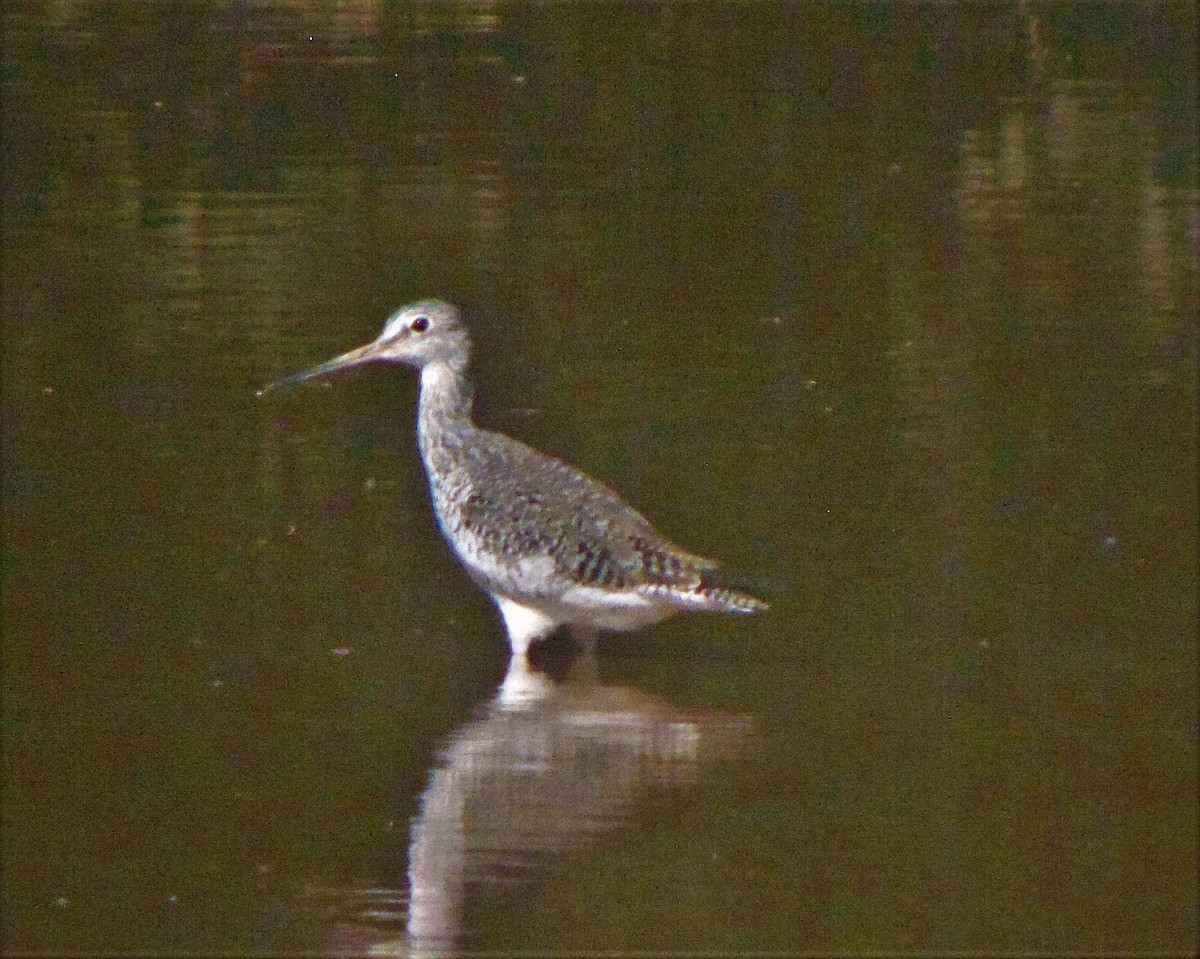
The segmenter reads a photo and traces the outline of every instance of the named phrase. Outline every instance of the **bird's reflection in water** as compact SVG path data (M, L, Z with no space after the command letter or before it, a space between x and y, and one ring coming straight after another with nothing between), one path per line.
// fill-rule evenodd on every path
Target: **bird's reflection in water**
M536 881L539 869L620 824L660 789L688 785L708 761L738 756L752 732L749 719L713 711L675 709L661 698L627 686L605 686L598 681L594 655L577 656L560 679L529 665L524 657L514 657L494 700L452 736L432 773L411 826L407 889L360 890L344 897L334 935L334 951L347 954L435 955L469 948L470 931L463 928L464 910L472 895L497 885Z

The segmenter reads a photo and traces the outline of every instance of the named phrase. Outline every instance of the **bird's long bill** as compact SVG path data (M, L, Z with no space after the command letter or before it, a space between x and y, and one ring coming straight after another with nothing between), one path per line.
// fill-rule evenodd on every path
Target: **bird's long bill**
M280 387L288 387L307 380L374 361L380 357L381 349L379 343L373 342L299 373L294 374L273 382L257 391L256 395L261 396L270 391Z

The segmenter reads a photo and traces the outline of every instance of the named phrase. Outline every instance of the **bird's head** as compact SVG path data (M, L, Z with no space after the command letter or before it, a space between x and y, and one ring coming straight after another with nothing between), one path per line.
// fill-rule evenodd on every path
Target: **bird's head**
M466 368L470 347L469 338L456 307L443 301L427 299L404 306L389 317L377 339L372 342L310 369L275 382L259 391L259 395L279 386L287 385L372 362L400 362L420 370L431 363L442 362L461 373Z

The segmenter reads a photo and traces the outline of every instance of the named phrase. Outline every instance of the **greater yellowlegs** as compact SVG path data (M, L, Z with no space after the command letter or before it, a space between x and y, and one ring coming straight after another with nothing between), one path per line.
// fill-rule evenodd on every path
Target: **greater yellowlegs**
M420 370L418 441L440 530L473 580L494 600L504 620L513 655L525 655L531 645L565 624L586 637L598 630L629 632L685 609L745 614L767 609L765 602L716 583L717 562L682 550L653 529L647 520L609 488L564 462L505 435L479 428L471 418L472 388L465 377L471 342L456 307L432 298L413 303L392 314L375 341L308 370L272 384L259 392L375 361L400 362Z

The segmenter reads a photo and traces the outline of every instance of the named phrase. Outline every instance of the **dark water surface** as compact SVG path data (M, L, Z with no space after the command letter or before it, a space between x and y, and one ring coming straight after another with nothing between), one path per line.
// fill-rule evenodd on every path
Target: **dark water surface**
M3 936L6 954L643 950L1191 952L1197 936L1197 295L1196 14L1192 3L645 5L62 2L4 4ZM509 673L500 621L438 540L414 446L414 377L380 367L256 400L259 386L371 339L394 306L433 293L462 304L475 330L479 418L608 480L682 545L718 556L773 608L757 618L683 617L602 646L594 661L551 643L528 673Z

